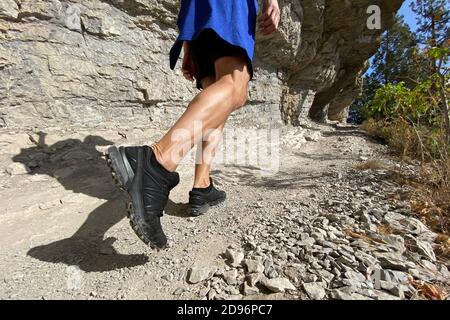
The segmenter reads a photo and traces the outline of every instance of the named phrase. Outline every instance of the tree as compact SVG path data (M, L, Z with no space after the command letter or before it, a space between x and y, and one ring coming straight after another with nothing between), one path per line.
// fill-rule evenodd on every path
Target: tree
M397 16L394 25L384 33L381 40L381 44L379 49L373 58L372 65L372 71L369 76L372 80L384 85L391 83L395 84L402 81L409 83L413 80L417 80L411 71L412 62L417 46L417 40L407 24L404 21L402 16Z
M362 94L360 98L355 100L350 107L348 122L356 124L361 124L368 115L364 114L364 107L371 102L374 98L376 92L381 86L381 84L371 76L368 75L362 78L363 81Z
M416 68L417 63L412 62L416 60L417 44L417 40L407 24L404 21L402 16L397 16L394 25L382 35L380 48L374 56L371 63L371 71L364 76L363 81L363 92L361 98L356 100L351 107L351 113L353 117L350 121L360 123L361 119L354 115L362 112L364 106L372 101L377 90L384 85L391 83L405 82L408 87L413 87L418 80L422 78L421 73L422 68Z
M414 0L411 5L412 11L416 14L417 18L419 40L421 44L425 46L425 52L428 56L428 59L432 72L429 77L436 75L439 79L439 83L440 101L446 135L445 139L448 145L450 142L450 116L448 102L448 98L447 79L449 71L448 66L448 62L450 51L449 47L450 37L450 5L447 0Z
M424 46L430 48L440 48L446 45L448 46L448 41L450 37L450 5L448 0L416 0L411 3L411 10L416 14L418 27L417 31L418 37L418 41ZM439 63L433 58L431 58L432 66L435 73Z

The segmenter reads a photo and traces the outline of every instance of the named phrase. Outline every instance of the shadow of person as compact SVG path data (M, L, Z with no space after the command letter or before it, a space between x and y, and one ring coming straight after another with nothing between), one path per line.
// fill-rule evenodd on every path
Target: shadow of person
M46 262L61 263L71 266L76 266L86 272L95 272L108 271L128 267L132 267L145 264L148 260L148 256L143 254L135 254L127 255L118 253L113 246L115 238L104 238L107 231L125 217L125 211L122 196L113 183L108 170L96 146L105 146L110 145L114 143L99 136L88 136L83 141L76 139L68 139L57 142L50 146L45 143L46 133L40 132L38 141L32 139L36 146L20 150L19 154L13 157L13 161L22 163L32 168L29 174L42 174L54 177L67 190L106 200L106 202L91 212L86 220L71 237L35 247L29 250L27 254L32 257Z
M173 216L183 218L190 218L193 216L188 213L188 204L182 203L176 203L169 199L164 211L164 213L170 216Z
M127 255L118 253L112 245L118 239L111 237L104 239L104 235L108 229L124 218L123 209L123 201L119 199L108 201L91 212L86 220L82 225L71 237L53 242L45 245L37 246L29 250L27 254L32 257L46 262L59 263L63 263L70 266L76 266L86 272L99 272L132 267L142 265L148 262L148 256L141 254L133 254Z

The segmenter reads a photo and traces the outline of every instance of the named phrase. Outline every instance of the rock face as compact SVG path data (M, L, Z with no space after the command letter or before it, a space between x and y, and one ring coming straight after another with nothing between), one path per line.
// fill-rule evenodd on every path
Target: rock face
M181 112L197 91L192 84L183 79L179 70L172 72L168 66L168 52L177 34L176 23L179 0L39 0L1 0L0 8L0 127L25 128L56 126L98 126L125 125L142 126L170 124ZM255 81L251 82L248 106L233 115L233 120L251 125L255 122L272 124L284 122L298 124L309 116L316 120L326 118L338 120L344 119L346 108L360 92L360 75L368 58L376 50L381 29L369 30L366 25L368 6L376 4L380 5L382 30L389 25L402 0L379 1L371 0L346 1L338 0L280 0L282 21L279 32L269 37L258 36Z

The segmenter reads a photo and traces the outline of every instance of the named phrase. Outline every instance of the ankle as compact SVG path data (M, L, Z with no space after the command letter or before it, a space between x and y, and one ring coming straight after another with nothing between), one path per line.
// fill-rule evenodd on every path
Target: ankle
M151 146L150 146L153 151L154 154L156 159L160 165L170 172L175 172L177 167L177 166L169 161L162 151L158 143L156 143Z
M200 179L197 180L197 178L194 182L193 188L196 189L204 189L208 188L211 184L210 178L208 177Z

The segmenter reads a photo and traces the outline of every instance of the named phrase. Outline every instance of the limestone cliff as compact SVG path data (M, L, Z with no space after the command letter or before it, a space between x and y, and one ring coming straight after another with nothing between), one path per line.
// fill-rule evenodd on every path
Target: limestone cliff
M184 80L179 70L172 72L168 65L168 51L177 34L176 19L179 0L0 0L0 126L10 128L39 128L53 126L109 126L113 125L142 126L169 124L183 109L196 92L193 84ZM343 120L346 108L360 92L360 76L367 60L376 50L382 30L369 30L366 25L368 5L380 5L382 29L389 25L403 0L280 0L282 11L282 22L279 31L272 37L258 37L255 80L251 84L248 106L234 115L232 120L251 125L265 123L276 124L281 122L299 124L308 116L318 120L327 117L332 120Z

